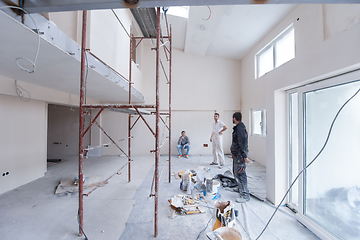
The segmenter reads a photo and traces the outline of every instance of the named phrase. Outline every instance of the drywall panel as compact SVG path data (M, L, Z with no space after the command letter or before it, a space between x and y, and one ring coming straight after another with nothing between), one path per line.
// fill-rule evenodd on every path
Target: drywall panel
M209 140L212 129L213 115L215 111L220 112L220 119L230 128L224 134L224 149L225 153L229 153L231 141L232 113L240 110L240 80L239 61L211 56L202 57L186 54L179 50L173 48L172 85L172 133L171 150L173 154L176 154L177 141L181 131L184 130L188 133L191 141L191 149L190 154L212 154L212 149ZM152 46L150 41L144 41L142 56L142 62L147 64L141 65L143 94L147 104L155 104L155 76L156 64L155 51L149 50ZM133 140L132 138L131 150L132 154L150 154L150 150L153 150L155 146L154 137L140 118L132 131ZM105 129L113 134L115 139L120 139L127 138L127 115L119 113L106 113L102 118L102 122ZM167 80L163 72L162 68L160 68L160 77L159 81L160 97L160 109L167 111L169 104L169 96ZM159 125L160 137L160 143L164 145L161 150L161 154L168 154L168 143L166 138L168 133L161 120ZM103 155L110 155L120 153L113 145L103 149ZM144 117L152 129L155 133L155 115ZM168 73L168 62L163 50L160 55L166 72ZM127 143L121 141L120 145L127 150ZM136 120L137 116L132 116L132 123ZM102 136L102 145L106 139ZM164 121L167 121L165 116L163 116ZM208 147L203 146L208 143Z
M125 77L128 78L129 66L129 60L130 42L128 34L130 31L131 19L129 15L129 10L125 9L118 10L114 10L126 30L126 32L117 19L114 13L110 10L97 10L91 11L90 30L90 42L89 40L90 51L106 63Z
M77 155L79 154L79 110L77 107L73 107L57 105L49 104L48 111L48 131L47 142L48 158L60 158ZM85 148L89 145L90 132L85 135L83 144ZM89 126L89 117L85 116L85 127Z
M324 12L324 25L325 39L328 39L350 28L356 24L360 22L360 4L323 4Z
M80 99L79 95L71 94L59 91L49 88L36 85L27 82L19 81L18 79L17 84L21 89L24 99L29 99L43 101L50 103L72 106L79 106L79 99ZM0 94L12 96L17 96L15 84L15 80L1 76L0 77L0 83L1 87L0 90ZM86 98L88 104L96 104L100 102L95 101L90 98Z
M32 100L25 102L16 97L0 95L0 110L1 114L0 123L0 144L1 148L0 167L0 194L43 176L46 170L46 145L47 123L47 106L45 102Z
M128 119L128 114L110 111L104 111L101 115L101 125L111 138L119 145L121 149L127 153L127 149ZM109 147L103 147L102 155L120 155L125 156L111 141L102 131L100 132L101 138L101 144L109 144ZM91 128L98 128L96 125Z
M81 39L78 39L78 33L77 35L78 29L78 24L77 26L78 20L78 14L77 10L72 12L55 12L49 13L49 20L55 23L56 26L63 32L72 39L80 44L81 44Z
M240 109L240 96L241 98L239 61L211 56L202 57L193 55L186 54L177 49L173 49L172 70L172 108L173 112L172 121L172 139L171 144L173 153L176 153L176 147L178 138L182 130L187 131L192 142L191 154L211 154L211 146L204 148L203 144L209 143L214 111L220 112L220 119L224 121L231 129L232 122L231 116L233 112ZM155 74L156 64L155 51L150 50L151 46L147 41L147 45L143 46L144 51L142 61L147 64L142 66L143 84L143 94L148 104L155 104ZM160 77L159 81L160 97L160 110L168 110L168 87L166 77L160 67ZM224 148L225 152L229 153L231 137L231 130L229 130L224 134ZM161 51L161 58L167 72L167 63L163 51ZM141 141L146 142L146 138L142 138ZM168 152L165 148L162 152L166 153Z
M250 109L265 106L267 113L267 127L266 148L263 143L255 146L251 144L259 144L249 138L250 148L254 147L266 156L267 178L267 198L274 203L278 203L285 193L287 185L287 167L286 120L286 97L284 97L285 90L308 82L317 77L355 64L360 62L360 49L359 45L360 37L360 25L356 24L344 31L324 41L324 31L323 12L324 8L320 5L299 5L260 41L241 62L242 92L242 109L244 113L245 123L249 121L249 114ZM259 79L255 79L255 54L291 23L294 23L296 47L296 54L295 58L276 69L266 74ZM346 14L337 14L343 18L346 18ZM339 13L343 12L342 7L339 7ZM327 28L332 28L328 24ZM333 15L334 9L331 9Z

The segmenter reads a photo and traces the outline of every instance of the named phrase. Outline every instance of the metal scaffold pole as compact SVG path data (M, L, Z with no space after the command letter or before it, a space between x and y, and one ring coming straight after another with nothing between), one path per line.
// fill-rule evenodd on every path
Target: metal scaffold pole
M172 71L172 29L170 26L170 51L169 56L170 54L169 65L169 183L171 183L171 122L172 124L171 119L172 116L171 107L172 109L171 102L172 104L171 99L172 95L171 94L172 89L171 88L172 74L171 69Z
M83 11L82 35L82 39L81 60L81 75L80 92L79 115L79 175L79 207L78 211L79 223L80 224L79 229L79 235L82 236L83 232L82 233L83 223L83 160L84 154L83 143L84 121L84 109L83 104L84 106L85 92L85 73L86 69L85 65L86 43L86 31L87 11Z
M129 114L128 117L128 182L132 181L131 180L131 139L131 114ZM131 97L132 71L132 51L134 51L134 49L132 47L132 42L133 38L132 31L132 26L130 26L130 49L129 55L130 60L129 63L129 102L127 103L131 104Z
M159 188L159 159L160 155L159 142L159 123L160 119L159 100L159 73L160 61L159 57L160 45L160 9L158 6L157 11L157 22L156 29L157 27L156 48L156 122L155 151L156 149L155 156L155 207L154 236L157 237L158 233L158 200L159 192L158 194Z

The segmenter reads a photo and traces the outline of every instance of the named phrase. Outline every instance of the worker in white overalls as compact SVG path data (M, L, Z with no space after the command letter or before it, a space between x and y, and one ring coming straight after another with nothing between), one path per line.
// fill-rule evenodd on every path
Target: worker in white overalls
M214 160L213 161L210 165L219 165L220 168L225 165L225 161L223 149L222 140L222 136L223 132L227 129L226 125L221 121L219 119L219 113L215 113L214 116L214 120L212 133L210 138L210 142L212 142Z

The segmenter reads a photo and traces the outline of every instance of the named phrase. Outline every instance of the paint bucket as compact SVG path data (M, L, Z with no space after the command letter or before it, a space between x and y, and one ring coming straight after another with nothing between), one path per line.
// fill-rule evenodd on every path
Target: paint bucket
M212 183L212 194L214 195L218 195L219 193L220 186L220 182L217 180L213 180Z

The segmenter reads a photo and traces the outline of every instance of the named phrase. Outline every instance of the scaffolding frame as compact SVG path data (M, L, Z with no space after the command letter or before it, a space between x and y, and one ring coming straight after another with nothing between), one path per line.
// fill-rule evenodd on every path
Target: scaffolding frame
M159 172L159 160L160 156L159 135L159 122L161 120L168 130L169 150L168 158L169 166L169 172L168 179L170 184L171 180L171 79L172 57L172 29L169 30L166 14L165 15L166 25L168 36L162 36L160 22L160 7L157 8L156 47L151 49L156 51L156 101L155 105L137 104L131 104L132 68L132 54L139 45L143 39L155 39L153 38L135 37L132 33L132 27L128 35L130 39L129 66L129 97L128 104L84 104L85 94L86 66L85 62L86 54L86 45L87 11L83 11L82 26L81 66L80 83L79 123L79 206L78 210L79 224L79 235L82 236L84 227L83 216L83 195L87 196L99 187L103 185L102 183L86 194L83 193L84 181L83 182L84 173L83 175L84 153L83 138L95 123L110 140L128 159L127 163L118 170L118 173L128 164L128 182L131 181L131 150L131 131L140 118L142 119L155 138L155 150L149 151L155 153L155 169L153 181L155 184L155 194L149 194L155 197L154 220L154 236L157 237L158 233L158 212ZM100 116L104 109L133 109L137 112L138 117L133 124L131 123L132 113L128 114L128 151L127 155L100 125L96 120ZM167 80L168 88L169 100L168 112L160 113L159 82L160 75L159 71L161 65ZM156 116L156 127L154 132L145 119L139 109L155 109L151 114ZM169 77L167 77L165 69L160 59L160 49L163 45L166 58L169 63ZM89 115L91 121L88 127L84 129L84 118L85 114ZM87 109L101 109L93 118ZM168 127L160 115L166 115L170 121ZM165 45L164 38L169 39L170 49ZM132 42L134 39L139 41L133 49ZM115 175L116 173L105 180L106 181ZM160 42L163 44L160 47Z

